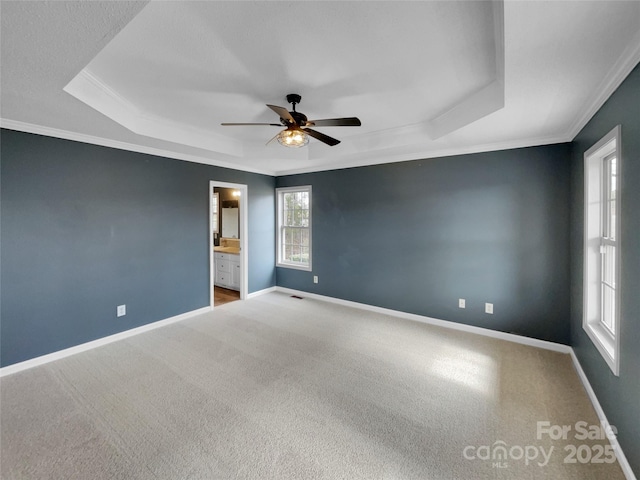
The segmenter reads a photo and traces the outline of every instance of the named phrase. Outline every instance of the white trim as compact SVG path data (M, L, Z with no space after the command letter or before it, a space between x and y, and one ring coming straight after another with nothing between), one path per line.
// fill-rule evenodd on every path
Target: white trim
M563 135L558 135L539 137L531 139L490 143L472 146L431 150L410 146L407 152L394 153L387 150L365 152L349 160L338 163L332 161L325 164L307 168L298 168L283 170L276 170L258 169L204 157L135 144L43 126L7 119L0 118L0 127L5 129L19 131L124 150L182 160L236 170L273 176L282 176L295 174L328 171L339 169L360 167L426 159L514 149L569 142L574 138ZM379 138L380 132L370 135Z
M616 62L602 81L594 91L595 95L591 102L588 101L584 102L585 108L568 130L566 136L571 142L604 104L622 83L640 61L640 30L623 52Z
M9 375L38 366L99 347L168 325L199 315L212 311L210 307L204 307L199 309L194 310L128 330L111 335L61 350L37 357L21 362L0 368L0 378Z
M573 124L564 132L546 136L516 140L512 140L452 148L429 149L419 145L410 145L399 148L397 152L391 152L386 149L380 150L373 149L345 158L330 159L322 165L281 170L259 169L194 155L181 153L114 140L7 119L0 118L0 127L12 130L21 131L125 150L154 155L272 176L280 176L400 162L514 149L571 142L610 97L640 61L640 31L631 42L595 91L595 95L591 102L585 102L585 110L577 115ZM382 131L351 138L355 139L379 138ZM385 129L384 134L391 133Z
M601 288L601 254L600 250L602 234L601 215L601 204L603 197L603 159L614 152L617 156L617 165L618 187L621 183L623 163L621 151L621 126L617 125L584 153L584 219L583 242L583 310L582 327L614 375L618 376L620 371L620 337L621 327L620 304L621 281L620 271L621 261L620 228L622 221L620 214L620 206L623 201L621 194L616 201L616 259L616 274L614 336L602 327Z
M295 269L305 271L312 271L312 264L313 246L312 237L313 219L312 210L313 206L312 191L312 185L298 185L300 186L279 187L275 189L276 203L276 249L276 267ZM309 206L309 224L308 228L309 234L309 260L308 264L287 263L282 261L282 226L283 220L282 216L283 210L283 193L300 192L302 191L308 192Z
M572 348L565 345L491 330L408 313L330 297L281 287L270 287L265 289L250 293L246 298L254 298L276 291L282 293L296 295L368 311L376 312L423 323L486 336L553 351L569 354L577 374L593 406L600 421L609 426L607 418L587 377ZM0 368L0 378L44 364L121 340L199 315L213 311L210 306L195 310L92 341L15 364ZM627 480L637 480L616 437L610 440L621 468Z
M211 202L210 203L210 215L211 217L210 224L211 222L210 231L212 234L216 234L220 233L220 223L218 220L220 209L219 192L214 192L210 197ZM214 215L213 206L214 202L216 206L215 216ZM215 217L215 229L213 227L213 223ZM215 197L215 203L213 200Z
M269 293L275 292L277 287L273 286L274 287L270 287L254 292L253 292L247 295L247 299L255 298Z
M266 175L273 176L277 173L271 170L250 168L233 163L215 160L205 157L194 155L175 152L163 149L135 144L79 133L12 120L8 119L0 118L0 127L5 129L30 133L51 137L58 138L123 150L181 160L241 171Z
M574 367L593 406L600 421L601 422L606 425L610 425L593 389L573 349L571 349L570 354ZM612 445L621 468L627 479L628 480L637 480L615 435L613 438L609 439L611 444Z
M573 137L557 134L519 140L512 140L467 146L433 149L427 149L420 145L401 145L396 149L372 149L340 158L329 159L321 165L275 171L274 176L280 176L328 171L366 166L382 165L419 160L425 160L435 158L491 152L540 146L571 142ZM350 137L350 141L370 138L379 140L382 134L393 140L396 134L402 135L401 130L405 130L410 127L401 127L394 129L388 129L368 134L363 134L356 137ZM344 144L345 149L350 145Z
M240 229L239 233L240 241L240 255L239 253L241 267L240 300L245 300L248 292L248 230L248 186L244 184L233 183L210 180L209 185L208 197L209 205L209 248L210 282L210 308L214 307L215 270L214 259L214 246L211 221L211 196L215 187L240 190L241 193L239 201L240 209L239 213L240 217Z
M580 380L583 385L600 421L607 425L609 423L593 389L572 348L566 345L483 328L433 318L369 305L282 287L274 287L277 292L304 297L359 309L388 315L432 325L489 337L570 355L574 367ZM616 437L610 440L622 470L628 480L637 480Z
M553 351L568 354L572 351L571 347L566 345L499 331L424 316L370 305L301 291L277 286L276 291L283 293L305 297L336 304L410 320L436 326L480 335Z
M356 167L387 164L426 159L514 149L570 142L573 137L558 135L539 137L531 139L490 143L465 147L430 150L410 147L409 151L402 153L393 153L386 150L366 152L353 159L338 164L332 161L324 165L318 165L313 167L282 170L272 170L251 168L233 163L215 160L205 157L181 153L84 134L7 119L0 118L0 127L10 130L19 131L113 148L220 167L230 169L273 176L280 176L303 173L309 173ZM375 135L380 136L378 131Z

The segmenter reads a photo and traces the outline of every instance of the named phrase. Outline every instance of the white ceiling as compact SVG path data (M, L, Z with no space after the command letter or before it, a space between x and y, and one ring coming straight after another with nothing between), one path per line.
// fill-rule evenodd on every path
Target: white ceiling
M248 1L58 2L1 1L1 115L4 127L268 174L284 174L570 141L640 59L640 2L634 1L493 1L336 2L320 1ZM363 127L316 127L320 131L343 141L333 148L314 140L302 149L287 149L276 142L265 145L280 129L267 126L223 127L220 122L278 122L277 115L264 105L268 103L288 107L285 97L289 92L303 95L298 109L311 119L359 116Z

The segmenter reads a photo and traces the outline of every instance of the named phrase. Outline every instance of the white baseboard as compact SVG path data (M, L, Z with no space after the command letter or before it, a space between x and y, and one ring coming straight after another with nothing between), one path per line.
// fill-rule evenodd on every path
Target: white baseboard
M75 346L4 367L0 368L0 377L2 377L28 369L60 359L130 337L174 323L198 315L212 311L211 307L205 307L191 311L175 316L121 332Z
M249 299L253 298L272 292L276 291L277 287L273 286L275 287L271 287L257 291L248 294L246 298Z
M570 354L574 367L583 385L600 421L605 425L610 425L595 393L575 353L572 348ZM630 466L616 437L614 436L610 441L611 445L612 445L621 468L626 477L627 480L637 480L635 475Z
M304 297L388 315L423 323L481 335L544 349L550 350L570 355L575 369L601 422L609 424L602 408L577 358L573 349L569 346L552 342L492 330L433 318L369 305L306 292L276 286L275 290L282 293ZM611 442L622 470L628 480L637 480L615 436Z
M287 294L300 296L359 309L388 315L423 323L495 338L544 349L570 354L575 369L584 387L600 421L607 425L609 423L592 387L572 348L566 345L487 329L384 308L282 287L271 287L248 294L247 299L254 298L275 291ZM212 311L211 306L198 309L122 332L15 364L0 368L0 377L2 377L79 353L165 326L191 317ZM622 470L628 480L637 480L616 437L610 440Z
M567 354L571 353L572 350L570 346L509 333L501 332L494 330L424 316L370 305L291 289L280 287L276 287L276 291L288 294L311 298L323 301L346 306L388 315L432 325L476 334L509 341L517 343Z
M44 355L21 362L0 368L0 378L15 373L44 364L82 352L95 348L167 325L198 315L212 311L212 307L208 306L155 322L88 342ZM245 298L249 299L275 291L277 287L271 287L251 293Z

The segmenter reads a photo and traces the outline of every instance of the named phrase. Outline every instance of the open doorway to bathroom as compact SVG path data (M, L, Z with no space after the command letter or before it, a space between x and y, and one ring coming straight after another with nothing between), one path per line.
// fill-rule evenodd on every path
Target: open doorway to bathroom
M211 306L216 307L237 300L246 298L247 290L247 247L248 243L247 234L247 185L235 184L223 182L211 181L209 189L210 209L210 266Z

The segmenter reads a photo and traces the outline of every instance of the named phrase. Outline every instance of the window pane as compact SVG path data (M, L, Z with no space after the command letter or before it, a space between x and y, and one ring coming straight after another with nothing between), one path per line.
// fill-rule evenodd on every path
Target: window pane
M301 222L300 221L300 210L299 208L295 208L292 212L292 220L291 225L296 226L300 226Z
M602 217L602 225L603 229L602 234L605 238L615 239L616 225L615 213L617 190L617 179L616 175L617 169L617 159L615 155L611 155L603 159L603 185L602 200L603 204Z
M604 249L603 258L603 281L609 285L613 288L615 288L615 247L611 245L606 245Z
M603 287L603 314L602 321L605 326L613 333L615 333L614 329L615 307L615 290L605 285Z
M616 216L616 207L620 204L618 191L620 184L618 180L622 167L621 160L618 156L621 143L621 127L618 125L584 153L584 255L582 291L585 303L582 313L582 326L614 374L619 375L619 339L621 319L617 313L617 298L620 285L615 281L621 267L617 264L620 254L616 238L616 230L620 231L621 216Z
M308 264L309 262L309 249L306 247L301 247L300 252L301 252L300 256L301 258L301 262L304 263Z
M602 257L602 316L601 320L605 327L615 334L614 328L615 328L615 279L615 246L611 245L605 245Z
M609 175L610 173L609 200L610 198L609 207L609 237L614 239L616 235L615 222L615 212L617 193L617 179L616 175L617 167L617 159L614 155L614 157L610 158Z
M279 251L278 262L285 264L294 264L301 267L310 267L311 263L310 240L311 216L310 208L311 202L310 187L300 187L300 191L284 189L277 194L280 223L279 228Z
M293 236L292 229L290 228L286 228L285 226L284 231L284 243L287 244L291 244L293 240Z
M213 233L218 233L218 200L219 194L214 192L212 196L212 225Z
M611 239L615 239L616 235L616 214L615 216L616 203L615 199L610 202L610 203L609 232L609 236Z

